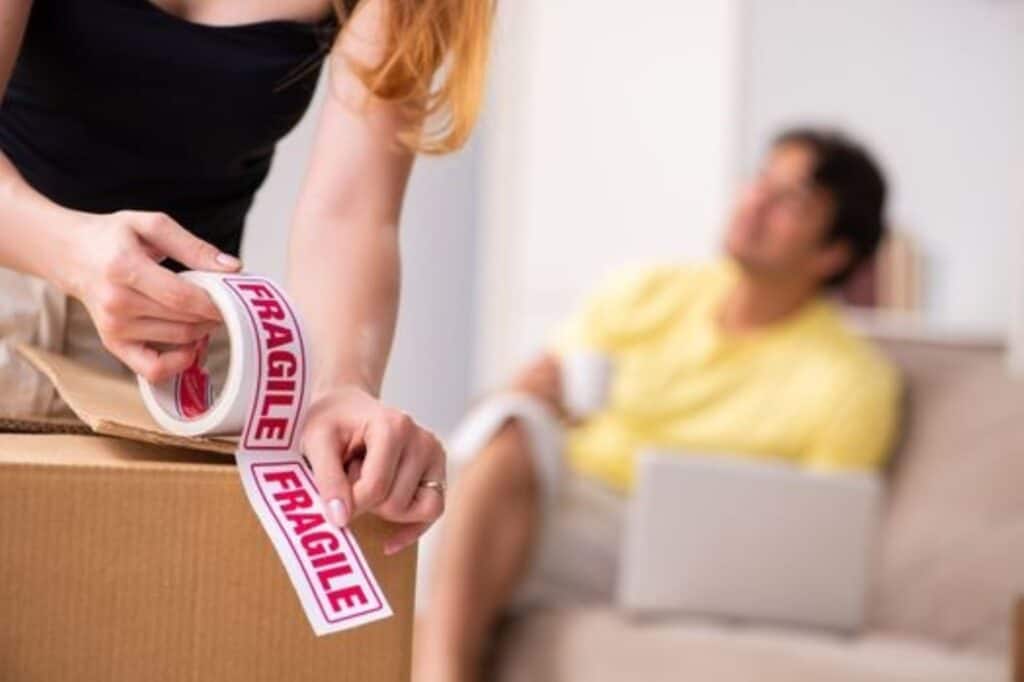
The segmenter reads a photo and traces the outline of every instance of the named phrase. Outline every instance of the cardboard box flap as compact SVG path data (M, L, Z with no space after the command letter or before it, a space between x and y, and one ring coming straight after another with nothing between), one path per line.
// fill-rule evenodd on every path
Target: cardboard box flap
M135 381L90 368L67 358L32 346L21 344L16 348L25 358L50 379L61 397L78 417L95 433L119 437L148 443L228 454L235 454L237 439L177 436L166 432L150 416L143 403ZM71 427L69 420L15 420L33 427L19 430L62 432Z

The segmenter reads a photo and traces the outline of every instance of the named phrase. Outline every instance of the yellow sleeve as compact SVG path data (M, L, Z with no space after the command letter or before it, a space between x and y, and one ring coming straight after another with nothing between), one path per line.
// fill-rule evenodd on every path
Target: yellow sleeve
M878 470L884 465L895 442L900 422L901 387L896 372L888 366L858 377L853 383L854 388L841 400L812 442L806 463L809 468L823 471Z
M673 266L649 266L622 269L607 277L584 301L583 305L556 327L549 340L548 350L558 355L580 350L613 351L623 333L630 330L644 301L652 298L680 269Z

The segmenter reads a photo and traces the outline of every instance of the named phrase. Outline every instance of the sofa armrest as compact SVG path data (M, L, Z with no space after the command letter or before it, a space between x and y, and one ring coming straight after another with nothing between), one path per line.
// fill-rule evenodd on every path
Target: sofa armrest
M1011 639L1013 668L1013 682L1024 682L1024 597L1020 597L1017 601L1014 617L1013 630Z

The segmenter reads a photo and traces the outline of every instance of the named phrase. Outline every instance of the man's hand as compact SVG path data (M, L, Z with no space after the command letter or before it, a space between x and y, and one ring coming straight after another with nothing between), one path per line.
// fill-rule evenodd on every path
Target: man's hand
M515 391L527 393L541 401L555 414L563 420L567 419L567 415L564 405L560 363L559 359L554 354L546 353L537 358L525 366L510 384L510 388Z
M326 391L314 396L303 432L303 449L312 466L317 485L332 522L342 527L360 513L371 512L386 519L403 525L384 545L385 554L393 554L416 541L444 511L444 489L422 487L424 481L445 482L446 460L442 445L430 431L418 425L405 413L385 406L364 390L353 385Z

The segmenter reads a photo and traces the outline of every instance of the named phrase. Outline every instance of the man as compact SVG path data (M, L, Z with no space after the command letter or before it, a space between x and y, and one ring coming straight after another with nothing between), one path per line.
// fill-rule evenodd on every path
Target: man
M641 447L768 458L820 470L872 469L882 465L894 437L899 389L897 374L869 344L847 332L824 293L843 282L876 249L883 234L884 180L875 163L861 147L834 133L799 128L782 134L774 143L760 173L737 201L725 239L726 261L705 267L660 266L614 278L562 327L548 352L525 369L512 385L520 406L499 413L484 444L474 452L455 485L432 576L429 607L417 628L416 681L475 679L488 632L501 610L528 590L527 579L547 578L549 599L576 591L590 598L610 598L615 569L593 571L617 555L615 533L605 532L606 519L621 513L615 502L632 491L634 456ZM559 358L579 350L604 352L614 365L609 404L590 418L568 425L563 442L551 439L553 414L565 422Z

